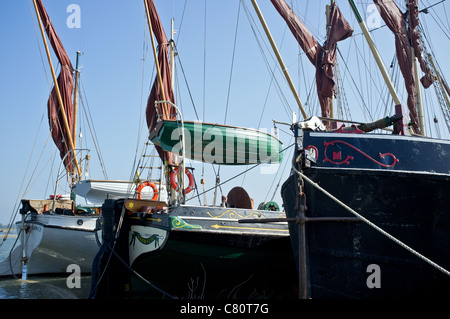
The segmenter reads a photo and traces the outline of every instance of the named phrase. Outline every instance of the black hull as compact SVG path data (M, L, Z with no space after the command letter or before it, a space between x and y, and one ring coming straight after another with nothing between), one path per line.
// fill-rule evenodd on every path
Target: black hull
M158 299L174 297L184 299L237 299L290 299L298 297L296 289L298 285L287 223L260 223L240 224L239 219L275 218L285 213L228 208L216 208L193 206L180 206L165 213L142 214L128 211L120 223L120 216L124 203L120 201L106 201L103 207L104 222L103 229L104 244L93 265L92 294L93 298L141 298ZM157 245L153 242L147 242L150 235L157 233L161 236ZM115 253L123 260L111 257L110 247L114 247ZM115 230L120 225L119 235L115 241ZM130 267L137 273L131 274ZM140 276L152 283L145 282ZM138 232L137 236L129 235ZM136 249L141 250L135 254Z
M450 297L450 277L415 255L364 222L324 221L320 222L306 222L307 264L310 298L443 298ZM427 258L446 269L450 269L450 208L449 204L450 190L450 175L423 172L378 168L359 168L354 166L362 165L364 161L358 162L354 153L354 162L344 167L337 165L331 165L322 159L322 153L326 157L326 152L319 148L324 142L315 140L305 135L305 145L318 145L317 166L304 167L303 173L342 202L385 231ZM304 188L307 209L305 215L310 218L321 217L356 217L319 190L305 181ZM287 217L296 217L297 175L291 175L282 186L282 195ZM298 257L298 226L294 223L289 224L294 254ZM375 272L369 265L379 266L379 288L372 285ZM356 142L347 141L364 149L364 141L360 140ZM396 157L401 157L404 150L399 149L397 140ZM380 140L381 145L385 148L388 143ZM377 153L377 145L372 145Z
M224 235L181 232L171 232L166 247L157 253L144 255L133 264L133 268L139 273L148 278L158 287L174 296L184 299L292 299L297 297L296 292L297 281L296 274L289 237L279 238L274 238L270 240L256 236L236 235ZM161 293L150 288L137 278L131 278L134 298L144 298L159 299L164 297Z

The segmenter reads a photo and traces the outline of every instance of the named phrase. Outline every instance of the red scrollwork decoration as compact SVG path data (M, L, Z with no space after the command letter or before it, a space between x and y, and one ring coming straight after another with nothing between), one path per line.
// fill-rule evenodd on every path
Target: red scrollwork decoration
M349 165L354 158L353 156L347 155L345 159L342 160L342 156L341 152L333 152L332 160L328 158L327 154L327 150L328 146L333 145L340 143L350 147L365 157L379 165L387 168L392 167L400 161L391 153L379 153L380 158L384 159L387 156L391 157L393 161L391 164L385 164L378 161L356 147L344 141L337 140L330 142L324 142L324 162L328 162L339 165L341 164L345 164Z

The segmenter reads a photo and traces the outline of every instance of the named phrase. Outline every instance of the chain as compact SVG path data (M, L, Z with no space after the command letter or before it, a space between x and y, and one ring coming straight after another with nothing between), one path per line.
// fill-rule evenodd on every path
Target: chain
M304 192L304 180L301 175L297 175L297 191L298 189L297 196L297 209L299 213L303 215L301 219L302 220L305 218L304 214L307 209L306 202L306 195ZM296 160L296 165L299 171L301 171L301 166L303 153L301 153ZM301 222L303 221L298 221Z

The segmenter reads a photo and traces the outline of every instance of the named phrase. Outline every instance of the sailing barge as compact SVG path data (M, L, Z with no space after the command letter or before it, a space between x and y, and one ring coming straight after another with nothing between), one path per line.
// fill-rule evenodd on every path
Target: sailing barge
M77 58L76 69L72 64L41 0L34 0L33 4L44 44L54 84L47 103L49 127L52 138L59 152L61 159L61 164L59 169L54 193L47 198L37 199L22 198L20 211L21 221L16 222L16 227L19 231L18 236L20 240L5 260L0 263L0 276L6 276L22 274L22 279L27 279L27 275L66 273L69 265L77 264L83 273L90 273L92 262L100 246L100 238L98 234L101 217L98 207L93 206L85 207L76 204L74 194L56 194L60 179L66 175L72 186L82 178L82 164L86 164L89 154L82 158L82 153L89 150L76 147L78 86L78 60L80 52L77 52ZM52 61L47 41L47 37L61 66L57 77Z
M181 113L175 103L169 65L168 48L170 44L165 34L153 0L144 0L150 32L155 34L158 44L158 53L153 42L155 62L158 67L158 74L149 96L146 113L150 139L154 144L164 165L168 195L166 202L157 197L150 200L127 198L116 200L106 200L102 207L103 221L103 244L93 263L90 298L295 298L297 281L292 279L296 273L289 236L289 230L286 222L277 222L260 225L246 225L238 222L243 219L263 219L284 218L285 214L279 211L277 205L263 205L262 209L254 209L253 201L242 187L234 187L220 206L197 206L186 203L186 195L196 188L192 170L184 164L186 158L222 165L242 165L266 163L279 163L283 158L281 141L271 135L260 131L232 126L184 121ZM189 180L188 187L182 187L186 174ZM220 143L212 152L210 143Z
M406 122L407 116L394 90L354 1L349 1L389 88L395 105L396 116L386 118L386 125L373 125L377 128L393 125L393 134L367 133L366 126L342 127L334 130L329 126L327 130L307 126L307 121L295 123L291 126L296 139L296 148L292 163L292 172L283 185L281 192L286 213L290 222L290 233L299 273L300 298L443 298L450 297L450 211L449 207L450 183L450 141L420 136L425 134L422 109L417 109L417 94L413 80L414 51L419 59L418 34L414 28L419 24L417 1L408 1L408 13L403 15L393 1L374 1L388 27L395 33L398 58L408 94L409 117L411 121L409 129ZM283 0L272 0L295 36L306 53L315 40L300 27L301 23ZM330 37L334 36L332 32L336 29L341 36L343 30L335 27L338 23L345 26L346 22L333 2L330 17ZM421 81L425 87L441 76L432 72L421 59L421 67L425 74ZM322 109L322 116L328 119L329 102ZM406 25L407 17L410 23L408 33Z
M450 142L431 139L397 135L363 134L348 134L299 130L299 140L297 156L299 173L293 173L282 186L282 194L287 216L297 220L298 224L290 223L292 243L298 266L304 273L304 296L315 298L440 298L450 295L450 276L446 270L450 265L449 219L448 196L450 189L449 158Z

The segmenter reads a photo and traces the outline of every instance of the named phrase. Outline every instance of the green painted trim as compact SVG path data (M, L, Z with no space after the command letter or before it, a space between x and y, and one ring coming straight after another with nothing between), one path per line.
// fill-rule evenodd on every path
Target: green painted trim
M170 216L170 224L171 228L176 229L201 229L203 228L199 225L190 224L186 222L182 219L176 216Z

